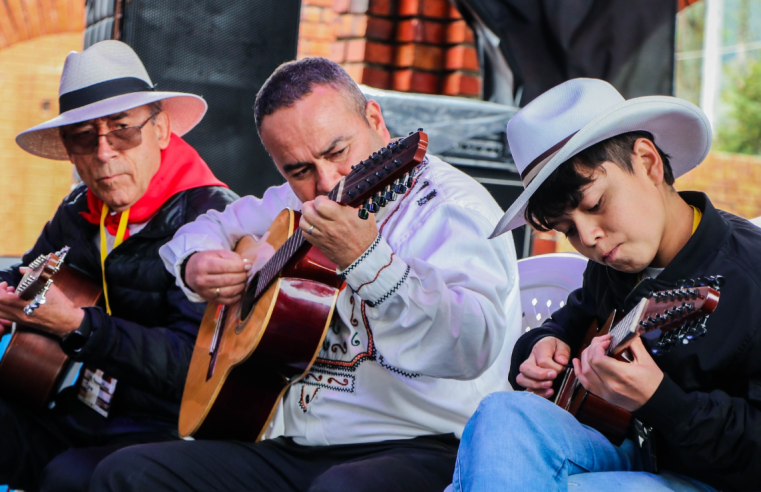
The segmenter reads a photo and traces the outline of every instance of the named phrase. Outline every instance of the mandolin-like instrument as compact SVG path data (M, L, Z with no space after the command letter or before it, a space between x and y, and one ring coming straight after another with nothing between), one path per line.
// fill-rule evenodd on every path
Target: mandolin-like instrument
M260 241L244 236L234 250L250 261L266 251L275 252L267 262L248 282L241 300L235 304L227 306L209 303L200 327L184 391L179 420L179 435L207 439L231 439L254 442L260 438L286 390L305 375L317 356L330 323L343 281L336 273L336 265L326 258L322 252L305 241L298 226L300 214L286 208L281 212ZM354 207L362 205L359 216L366 219L412 186L414 169L423 161L427 147L427 135L421 130L390 144L355 166L327 196L334 201Z
M6 400L38 410L46 408L54 397L71 364L70 360L61 349L58 338L54 336L23 325L17 325L7 349L0 362L0 395ZM78 307L86 307L96 305L102 293L101 285L63 263L69 248L64 246L60 251L40 256L32 262L16 289L16 293L23 299L29 302L24 309L25 314L33 316L34 311L46 302L45 294L54 283Z
M696 286L685 285L678 289L654 292L645 297L623 317L617 317L615 310L610 316L604 326L600 329L595 322L588 331L576 358L591 344L592 338L609 334L612 338L606 355L628 362L632 360L628 348L635 337L656 330L660 331L660 339L651 350L657 356L679 345L689 343L705 335L707 318L717 307L720 295L718 291L724 280L719 276L690 282ZM555 403L571 413L582 423L599 431L618 446L627 436L632 417L629 411L608 402L584 389L575 375L573 367L566 369Z

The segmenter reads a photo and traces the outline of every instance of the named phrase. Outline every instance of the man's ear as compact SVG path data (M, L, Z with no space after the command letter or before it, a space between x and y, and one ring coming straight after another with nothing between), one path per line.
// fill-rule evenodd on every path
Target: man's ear
M155 116L155 128L157 133L157 137L160 149L163 150L169 145L171 133L171 121L168 115L165 111L162 111Z
M659 152L652 141L646 138L638 138L633 145L633 166L637 163L642 165L648 178L657 186L664 182L664 164Z
M389 142L391 137L386 125L380 106L376 101L371 99L367 101L366 108L366 116L368 123L373 130L382 138L384 142Z

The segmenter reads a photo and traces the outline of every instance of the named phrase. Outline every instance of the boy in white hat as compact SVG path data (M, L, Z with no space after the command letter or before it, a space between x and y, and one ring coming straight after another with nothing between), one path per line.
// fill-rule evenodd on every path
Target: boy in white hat
M57 396L53 410L33 411L25 401L0 393L0 483L27 490L87 490L92 470L106 455L131 444L177 439L178 406L204 305L189 302L162 264L158 251L178 228L209 209L221 210L236 198L214 175L195 150L180 138L200 121L207 108L202 98L190 94L155 91L140 59L128 45L117 41L105 41L67 57L60 82L60 115L17 136L17 143L28 152L42 157L72 161L83 182L66 197L20 264L0 272L0 332L9 330L12 321L34 327L60 340L61 349L73 359L85 364L78 382ZM13 292L22 277L19 268L40 256L67 247L71 247L64 262L101 284L105 294L98 305L82 309L75 307L54 283L46 302L29 317L22 312L26 303ZM102 375L103 385L93 373Z
M494 230L494 237L526 222L538 229L563 232L578 251L590 259L582 287L569 296L567 304L541 326L526 333L517 341L512 357L510 384L525 392L497 393L485 398L464 431L453 483L454 490L631 490L664 491L761 490L761 331L761 230L744 219L715 209L704 193L675 191L673 180L699 164L710 149L711 131L705 115L694 105L676 98L656 96L624 100L612 86L600 80L574 79L552 89L525 107L507 126L508 139L526 189ZM659 340L635 339L631 346L633 360L630 364L605 355L611 337L598 337L575 359L592 320L602 325L614 309L626 314L648 293L678 287L685 280L718 275L726 278L718 307L708 320L704 337L653 356ZM557 392L563 370L571 364L585 389L633 413L640 422L654 429L655 440L627 440L619 447L548 400ZM661 473L655 474L654 450Z

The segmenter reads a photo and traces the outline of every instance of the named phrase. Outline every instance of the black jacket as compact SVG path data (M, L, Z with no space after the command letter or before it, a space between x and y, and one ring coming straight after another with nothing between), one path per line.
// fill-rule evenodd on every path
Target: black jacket
M721 274L726 280L717 309L709 318L707 336L685 346L677 346L665 355L653 357L666 376L653 396L634 416L658 430L658 457L662 468L690 476L723 490L761 490L761 229L743 219L716 209L703 193L683 192L681 197L704 212L701 222L691 239L656 279L647 278L637 285L637 275L624 273L590 261L584 275L583 287L571 293L566 306L555 312L545 324L523 335L516 344L512 358L510 382L515 389L520 364L525 361L535 343L546 336L554 336L568 343L575 354L591 321L604 322L613 309L630 310L647 292L673 288L678 280Z
M72 426L90 431L96 426L100 432L121 432L108 427L129 427L139 431L141 424L165 423L176 427L181 398L192 352L205 305L190 302L175 282L175 277L166 270L158 252L160 247L171 239L178 228L210 209L222 210L238 196L223 187L201 187L176 194L165 203L142 230L128 238L107 257L105 264L109 298L113 316L109 316L103 306L87 308L83 324L92 330L91 336L79 353L69 354L74 359L102 370L118 380L108 421L75 400L76 387L62 393L58 398L59 407L70 408L76 419ZM67 245L71 248L65 262L101 284L100 253L96 241L99 236L99 226L87 222L79 213L87 210L86 186L81 185L65 198L52 220L47 223L33 248L23 256L22 264L26 265L39 255L56 251ZM21 276L15 265L11 270L0 271L0 278L16 286Z

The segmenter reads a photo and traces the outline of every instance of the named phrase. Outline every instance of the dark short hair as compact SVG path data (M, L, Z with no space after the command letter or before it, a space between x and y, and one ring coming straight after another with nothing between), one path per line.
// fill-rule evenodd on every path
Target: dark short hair
M163 100L159 100L148 104L147 105L150 113L154 113L157 114L163 111Z
M675 182L668 156L655 144L653 135L645 131L636 131L619 135L605 140L585 149L561 164L544 182L529 199L524 215L526 222L538 230L546 232L552 230L552 222L561 216L569 209L577 209L583 198L582 189L593 181L591 174L605 162L613 162L628 173L633 174L632 157L634 143L641 138L649 139L655 146L663 162L664 172L664 181L671 186Z
M311 93L315 85L328 85L341 92L348 98L354 110L365 120L367 100L355 82L343 68L336 63L321 57L310 57L295 61L287 62L279 66L264 84L258 93L254 106L254 113L257 131L261 132L262 119L280 109L290 107Z

